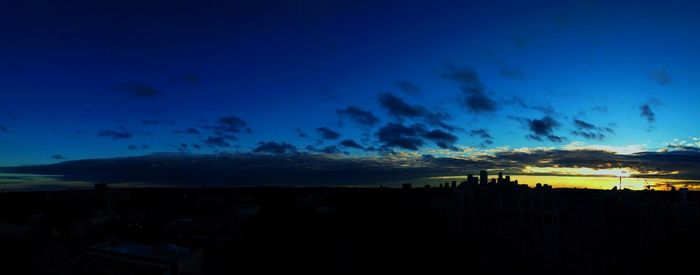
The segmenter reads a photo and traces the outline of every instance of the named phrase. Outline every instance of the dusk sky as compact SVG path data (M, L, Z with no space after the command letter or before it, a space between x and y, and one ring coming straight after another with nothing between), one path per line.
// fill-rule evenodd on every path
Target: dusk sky
M700 179L700 81L700 1L579 1L3 1L0 13L0 166L38 165L85 159L142 156L168 152L198 156L224 153L241 157L325 159L359 162L371 160L393 167L435 166L436 160L461 161L466 163L418 174L422 177L452 176L478 172L472 169L492 169L527 176L608 176L613 185L617 176L655 179L657 186L667 179L691 184Z

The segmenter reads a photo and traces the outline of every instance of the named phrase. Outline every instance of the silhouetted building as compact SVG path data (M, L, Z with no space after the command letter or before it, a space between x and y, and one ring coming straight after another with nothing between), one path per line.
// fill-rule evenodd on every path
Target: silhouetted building
M488 175L487 171L483 170L481 170L480 173L480 184L485 185L488 183Z
M405 183L403 184L402 185L402 190L410 190L412 187L413 186L409 183Z

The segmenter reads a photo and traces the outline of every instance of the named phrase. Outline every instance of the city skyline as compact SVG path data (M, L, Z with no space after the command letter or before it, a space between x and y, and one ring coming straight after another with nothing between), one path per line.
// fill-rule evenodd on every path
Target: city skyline
M8 38L0 47L0 103L0 168L102 159L147 159L146 164L204 159L220 164L256 167L264 163L269 171L293 171L290 161L304 164L311 182L318 175L354 170L353 182L376 183L395 181L427 182L487 169L518 176L525 184L546 183L558 187L610 189L622 177L630 189L642 189L649 184L661 189L668 183L693 189L700 181L700 125L694 120L698 116L700 65L700 41L694 27L700 25L699 4L693 1L611 1L572 1L443 1L439 4L382 1L285 3L252 1L204 3L159 1L78 2L70 6L50 2L10 3L0 11L0 29ZM0 182L32 182L32 178L0 173ZM378 176L381 171L395 171L393 180Z

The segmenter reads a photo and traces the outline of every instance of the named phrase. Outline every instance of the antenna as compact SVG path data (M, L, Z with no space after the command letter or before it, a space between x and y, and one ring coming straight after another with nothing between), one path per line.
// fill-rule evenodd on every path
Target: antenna
M622 181L622 177L619 177L619 190L622 190L622 185L621 187Z

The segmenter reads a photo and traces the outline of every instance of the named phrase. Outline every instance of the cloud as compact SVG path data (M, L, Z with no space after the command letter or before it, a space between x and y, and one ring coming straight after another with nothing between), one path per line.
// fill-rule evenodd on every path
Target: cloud
M205 144L211 147L230 147L230 145L226 140L225 138L218 136L211 136L204 140L204 142Z
M526 74L522 71L516 68L512 67L508 65L503 61L494 55L492 53L490 56L497 65L499 69L499 74L504 77L509 78L520 81L525 81L526 79Z
M321 136L322 139L328 140L332 140L336 139L340 137L340 134L337 132L330 129L326 127L320 127L316 129L317 133Z
M422 89L418 86L409 81L403 80L398 81L394 82L394 85L407 95L415 96L419 96L421 95Z
M200 131L198 129L194 128L186 128L188 129L180 130L176 130L175 133L182 134L195 135L199 135L200 133Z
M445 121L452 119L451 115L448 113L439 111L437 112L428 112L424 115L423 120L426 124L435 127L439 127L445 130L449 131L464 130L460 128L450 124Z
M111 138L115 140L124 139L129 139L133 137L133 134L125 128L123 127L118 130L102 130L96 135L99 137L106 137Z
M262 153L276 155L286 154L297 153L298 149L294 145L284 142L279 142L269 141L267 142L259 142L257 147L251 152L256 153Z
M540 112L545 115L553 116L560 114L549 104L534 104L530 103L530 104L526 103L525 100L518 96L512 96L508 98L501 101L502 103L507 104L511 104L519 107L536 111Z
M606 113L608 112L608 108L604 106L597 105L590 108L593 111L604 113Z
M515 119L525 125L529 129L531 133L525 136L532 140L541 141L548 140L552 142L563 142L566 138L562 136L558 136L554 134L554 129L558 128L561 125L556 120L549 116L545 116L540 119L526 119L514 117L510 117Z
M446 122L448 120L452 118L448 113L440 111L436 112L433 112L422 106L418 105L412 105L407 103L402 99L390 93L383 93L378 96L380 103L389 113L391 115L399 119L409 118L419 120L429 125L430 126L439 127L452 132L458 128Z
M248 126L247 122L233 115L222 117L217 120L217 125L213 127L217 132L230 133L234 134L241 133L252 133L252 130Z
M402 117L411 118L420 117L424 116L427 112L426 108L418 105L411 105L407 103L402 99L390 93L381 93L378 97L381 106L387 110L389 114L398 118L404 118Z
M299 128L295 128L295 132L296 132L298 137L301 138L306 138L310 137Z
M214 131L214 136L227 140L239 140L237 135L242 133L251 134L252 130L249 126L248 128L248 123L242 119L234 115L230 115L219 118L213 125L205 125L201 127ZM207 123L204 120L203 123Z
M672 83L672 79L669 73L664 69L660 69L656 70L653 70L650 74L651 78L656 82L661 85L666 86L671 84Z
M58 160L65 160L68 159L63 156L64 155L57 154L54 155L53 156L52 154L51 159Z
M342 117L346 117L355 123L365 126L374 126L379 122L379 118L370 112L359 108L350 106L345 109L337 110L336 113Z
M124 83L118 84L114 86L114 89L119 92L126 94L129 99L150 99L154 98L161 93L155 88L151 86L139 83L133 82L126 82Z
M447 71L440 74L444 78L458 83L462 92L461 97L460 104L466 108L469 112L478 114L485 113L490 113L496 111L497 107L497 103L485 94L484 90L485 90L484 86L475 71L469 68L460 68L452 66L449 66Z
M439 147L444 149L457 150L457 149L454 145L458 139L456 136L446 132L438 129L427 132L424 137L434 142Z
M141 146L135 145L129 145L128 148L129 150L150 149L150 148L151 147L146 144L142 144Z
M313 147L315 146L308 145L306 148L308 151L325 154L336 154L347 153L340 150L337 146L333 145L331 145L319 148Z
M159 121L157 120L142 120L142 124L147 125L155 125L159 124Z
M655 121L656 117L656 116L653 110L652 109L651 104L647 103L643 103L645 104L640 105L640 113L641 117L645 118L649 123L653 123Z
M201 80L199 76L195 74L191 73L187 73L173 77L173 81L177 83L179 83L191 86L196 86L200 84Z
M9 132L9 129L4 126L0 125L0 133L5 133Z
M417 124L409 127L396 123L388 123L377 132L377 135L384 148L396 148L396 147L409 150L418 150L424 143L422 136L426 131L423 127Z
M388 123L377 131L378 140L382 143L382 148L388 150L394 148L398 148L415 151L425 144L425 139L432 141L439 147L445 149L455 149L454 145L458 138L452 134L438 129L429 131L422 124L414 124L411 126L405 126L399 123Z
M592 124L579 119L573 119L573 125L574 129L571 133L575 135L583 137L587 139L595 139L600 140L604 139L606 135L614 133L613 129L609 127L602 127L596 126Z
M493 144L493 138L490 134L487 129L482 128L478 129L472 130L468 134L473 137L478 137L482 139L482 146L489 145Z
M349 139L347 139L340 142L339 145L348 148L361 149L361 150L365 148L353 140Z
M570 150L562 149L521 149L503 150L492 153L453 157L426 157L421 154L392 154L381 157L362 157L333 154L275 154L289 150L270 150L273 154L250 154L246 153L205 155L159 154L136 157L68 161L50 165L7 167L0 168L1 172L49 175L62 175L61 180L75 180L109 182L138 182L189 185L213 184L232 185L320 185L324 186L365 184L374 185L413 180L421 178L440 176L462 176L467 173L474 173L482 169L502 171L507 174L560 175L568 171L608 169L622 169L635 178L656 177L691 180L700 178L700 150L672 150L657 152L646 151L630 154L618 154L607 150L581 149ZM283 145L271 141L275 148Z

